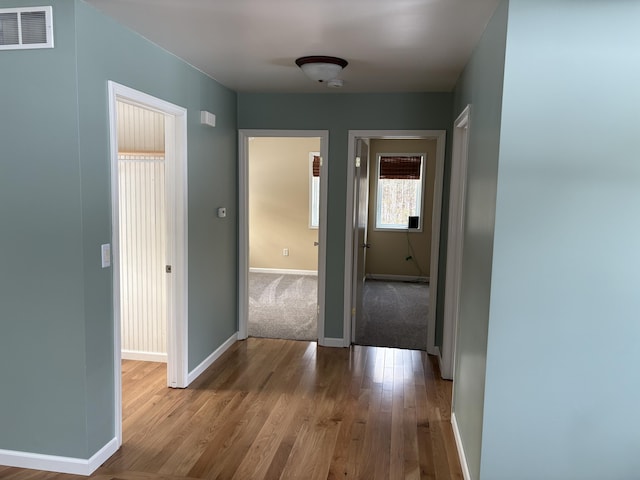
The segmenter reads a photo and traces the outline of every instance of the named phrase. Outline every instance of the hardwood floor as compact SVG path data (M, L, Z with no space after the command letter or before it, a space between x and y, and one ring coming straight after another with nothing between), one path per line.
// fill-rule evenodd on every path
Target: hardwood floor
M423 352L385 348L355 346L350 349L318 348L315 343L251 338L234 345L210 368L186 390L167 389L165 364L123 361L123 446L90 477L101 480L280 479L462 479L450 421L451 383L440 380L436 360ZM0 478L16 480L74 480L86 477L0 467Z

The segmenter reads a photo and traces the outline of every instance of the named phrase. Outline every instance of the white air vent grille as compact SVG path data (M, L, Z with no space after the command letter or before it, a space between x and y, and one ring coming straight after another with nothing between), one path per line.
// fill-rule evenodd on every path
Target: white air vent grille
M53 48L53 36L52 7L48 6L42 7L14 8L0 9L0 50L17 49Z

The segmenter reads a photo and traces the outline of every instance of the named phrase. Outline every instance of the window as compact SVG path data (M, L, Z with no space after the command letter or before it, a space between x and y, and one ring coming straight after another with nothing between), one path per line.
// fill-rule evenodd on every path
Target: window
M422 198L425 170L426 154L379 154L377 158L376 195L376 229L388 230L408 229L409 216L419 216L419 229L422 230Z
M319 152L310 152L309 156L310 188L310 203L309 228L319 228L319 212L320 190L320 156Z

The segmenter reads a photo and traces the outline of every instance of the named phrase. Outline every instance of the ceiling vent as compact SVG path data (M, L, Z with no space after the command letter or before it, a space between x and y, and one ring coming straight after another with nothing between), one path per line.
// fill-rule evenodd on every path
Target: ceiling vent
M0 50L19 49L53 48L53 37L52 6L44 6L42 7L10 8L4 8L0 9Z

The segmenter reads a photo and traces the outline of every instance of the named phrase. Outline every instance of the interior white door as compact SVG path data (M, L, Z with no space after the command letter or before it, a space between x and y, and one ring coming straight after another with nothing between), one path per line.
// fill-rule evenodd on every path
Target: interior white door
M355 334L356 326L361 319L363 302L363 295L365 278L366 252L368 247L367 238L369 192L369 150L367 140L356 138L356 156L355 160L356 170L354 194L355 198L354 207L355 212L353 256L354 260L353 271L353 297L356 306L352 309L352 337L355 341Z
M455 354L462 274L465 217L466 185L470 115L470 106L466 107L457 119L454 125L449 213L448 240L445 287L443 342L441 356L441 376L446 379L453 379L455 367Z

